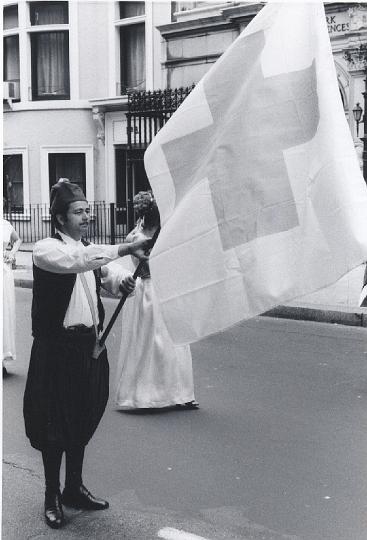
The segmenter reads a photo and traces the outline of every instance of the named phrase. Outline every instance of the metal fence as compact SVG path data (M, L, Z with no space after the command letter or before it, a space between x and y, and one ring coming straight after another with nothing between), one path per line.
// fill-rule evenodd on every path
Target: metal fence
M173 89L134 92L128 93L128 110L126 114L127 122L128 146L131 149L146 149L156 134L169 119L193 89L195 85Z
M90 204L90 223L88 233L86 239L94 243L101 244L115 244L124 241L128 232L127 227L127 216L126 208L117 207L115 203L95 202ZM32 243L52 235L51 226L51 219L49 211L49 206L45 204L30 204L21 208L13 209L4 214L5 219L11 222L24 243Z

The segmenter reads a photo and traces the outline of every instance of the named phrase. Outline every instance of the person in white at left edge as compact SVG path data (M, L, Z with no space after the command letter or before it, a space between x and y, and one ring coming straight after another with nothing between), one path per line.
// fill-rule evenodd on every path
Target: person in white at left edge
M112 246L87 244L82 238L86 233L89 221L89 205L79 186L63 178L51 190L51 216L57 232L53 238L47 238L36 243L33 254L33 269L32 332L34 337L23 405L26 434L32 446L42 452L46 485L45 498L45 518L47 525L53 528L60 528L64 522L62 504L78 509L101 510L108 507L108 502L94 497L82 483L82 469L85 447L91 438L101 419L108 399L109 383L109 368L106 350L97 359L91 358L96 338L96 325L101 330L104 318L104 312L100 297L101 282L99 272L101 266L122 256L133 254L141 259L146 259L144 252L149 246L149 241L143 241ZM61 496L59 477L63 451L66 455L65 487ZM104 288L117 284L108 283L108 274L104 280Z
M22 241L17 233L9 221L2 219L3 241L3 375L7 374L7 367L8 361L15 360L16 356L15 331L16 316L15 309L15 294L14 279L12 267L17 252ZM7 249L10 244L11 250Z

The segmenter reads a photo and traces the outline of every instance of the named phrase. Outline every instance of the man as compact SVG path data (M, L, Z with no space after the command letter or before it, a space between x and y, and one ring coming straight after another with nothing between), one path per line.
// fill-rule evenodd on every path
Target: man
M82 473L84 449L96 429L103 414L108 398L109 368L106 350L96 359L92 356L97 334L103 326L104 312L100 297L100 285L99 268L111 261L128 254L133 254L141 259L146 259L144 252L149 246L149 242L142 241L114 246L87 245L82 239L87 231L89 220L88 202L79 186L62 178L52 189L50 210L53 223L57 231L54 237L45 239L36 243L33 254L33 270L32 333L34 338L24 398L24 413L26 433L32 446L42 452L46 486L45 497L45 520L51 528L60 528L64 521L62 504L75 508L101 510L108 507L108 502L95 497L83 486ZM63 451L66 456L65 488L61 496L59 477ZM134 287L134 280L127 280L123 284L126 291L131 292ZM109 288L108 274L104 278L104 287ZM111 282L110 286L116 288L116 284Z

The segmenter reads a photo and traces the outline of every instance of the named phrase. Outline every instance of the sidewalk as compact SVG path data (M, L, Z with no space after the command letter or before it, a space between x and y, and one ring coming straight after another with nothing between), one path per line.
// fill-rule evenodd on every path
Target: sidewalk
M317 292L301 297L296 300L277 307L262 315L273 317L315 321L367 327L367 308L362 308L358 307L359 296L362 285L364 270L364 266L360 266L355 269L346 275L334 284ZM31 288L33 283L32 272L32 257L31 246L25 246L23 250L18 252L17 257L17 267L14 273L16 286L21 287Z

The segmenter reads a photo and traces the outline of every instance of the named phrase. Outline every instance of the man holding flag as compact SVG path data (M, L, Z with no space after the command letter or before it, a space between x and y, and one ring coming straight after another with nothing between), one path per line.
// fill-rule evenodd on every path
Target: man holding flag
M151 256L151 273L169 332L177 344L189 343L267 310L281 303L327 286L367 259L367 190L359 168L355 151L340 98L322 2L296 3L268 3L204 77L152 142L145 155L146 170L157 200L162 220L162 230Z

